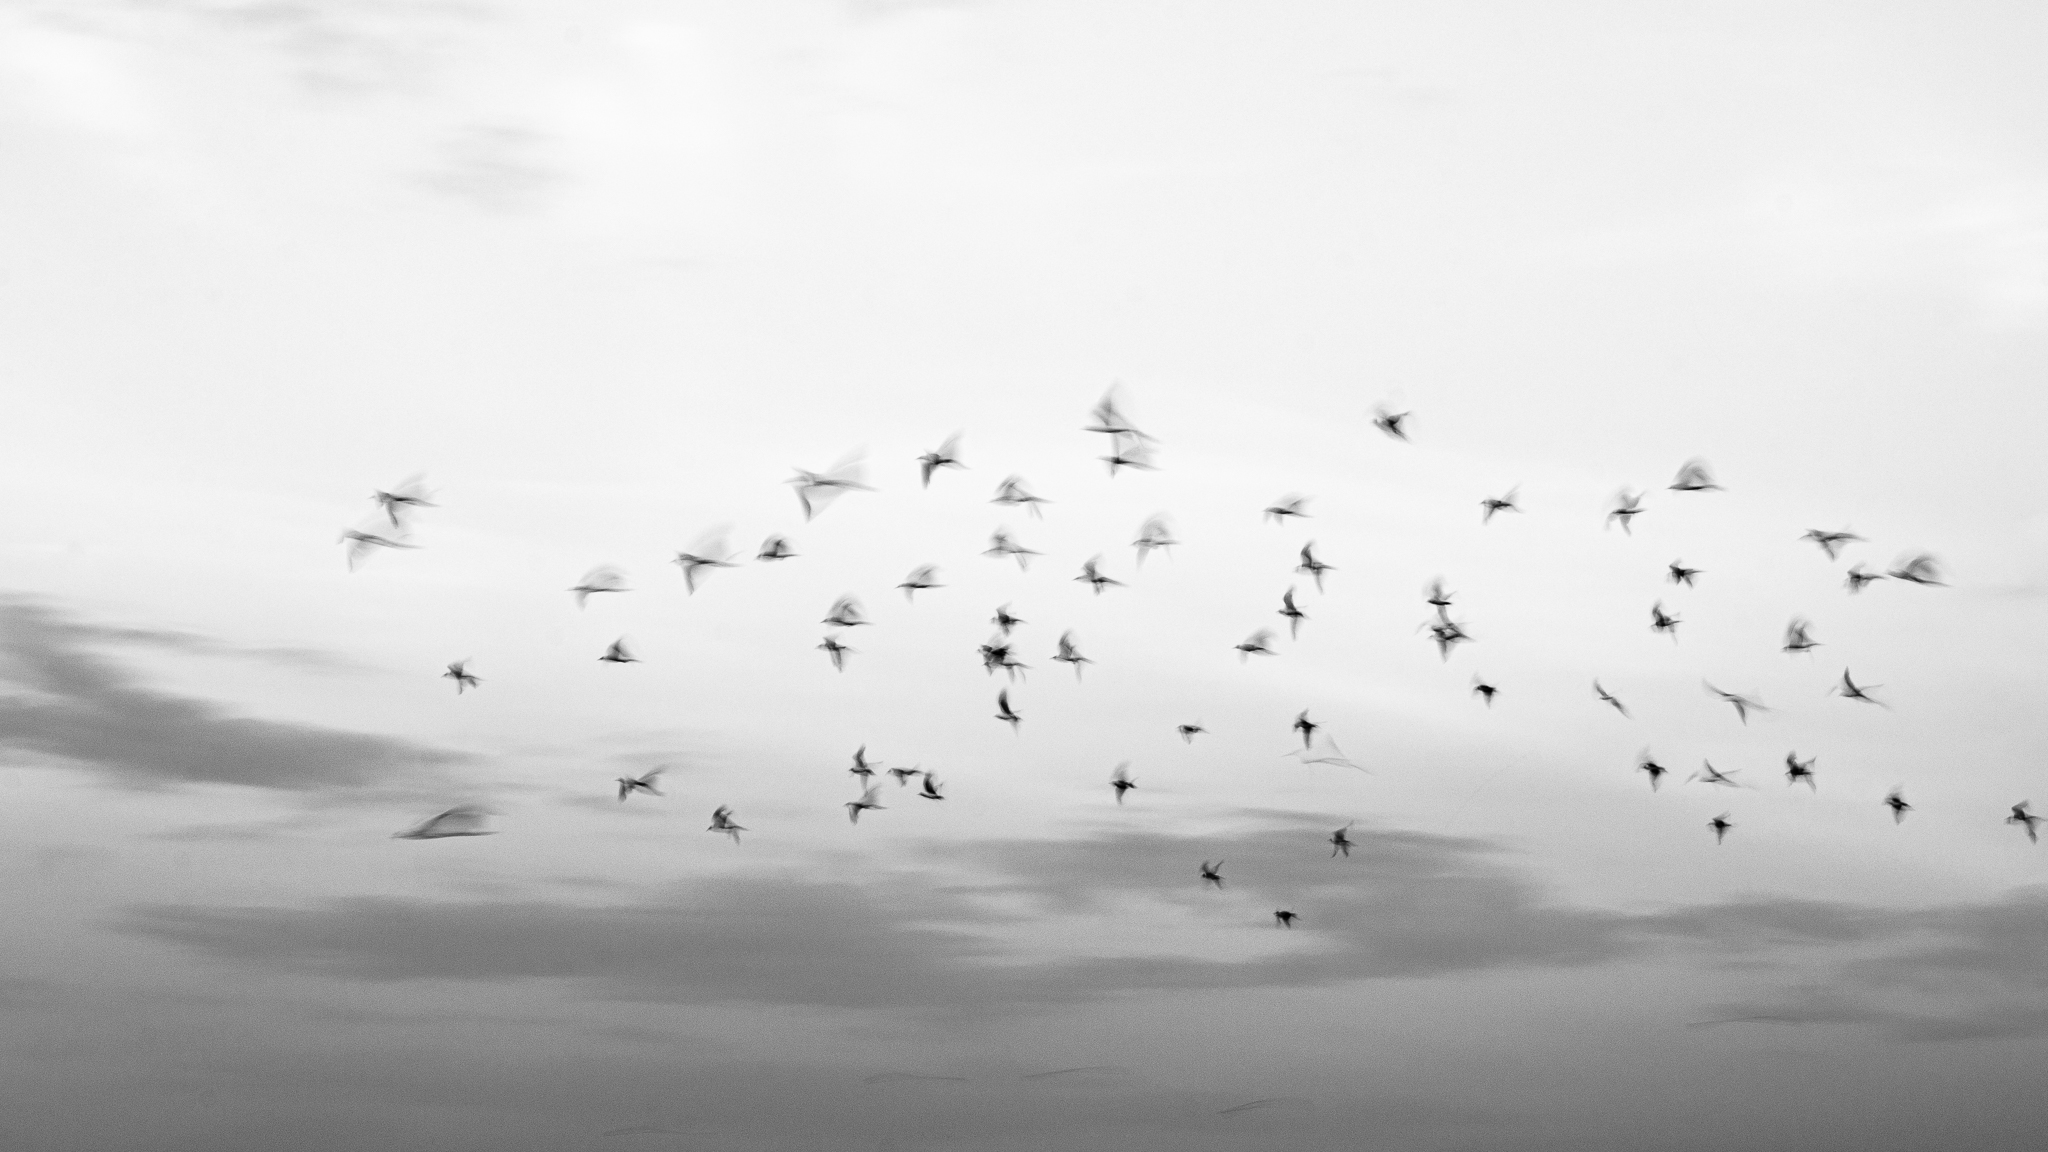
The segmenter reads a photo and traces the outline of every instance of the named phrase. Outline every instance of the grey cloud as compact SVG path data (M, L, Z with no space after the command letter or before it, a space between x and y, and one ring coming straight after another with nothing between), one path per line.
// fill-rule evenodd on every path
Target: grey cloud
M333 730L302 724L237 717L212 704L155 691L88 648L110 637L94 626L77 623L42 605L14 598L0 603L0 749L88 765L131 787L183 783L220 783L288 789L368 786L400 774L418 782L422 770L451 765L465 757L390 737Z

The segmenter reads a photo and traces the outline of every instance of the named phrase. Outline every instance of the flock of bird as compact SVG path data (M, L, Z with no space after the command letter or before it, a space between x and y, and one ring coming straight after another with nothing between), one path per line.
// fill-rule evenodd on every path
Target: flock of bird
M379 549L412 547L409 522L423 509L437 507L417 476L392 489L373 492L374 514L341 536L351 571ZM861 792L844 805L850 822L858 824L863 813L885 810L878 769L920 799L941 802L947 798L936 775L919 767L884 767L868 758L865 744L854 752L849 770ZM1155 470L1155 439L1124 416L1114 388L1093 407L1085 431L1108 437L1107 470ZM1006 602L990 618L996 632L979 649L985 671L1005 674L992 717L1018 732L1023 720L1008 690L1029 667L1016 653L1011 633L1023 623ZM846 493L871 491L858 456L823 471L799 470L789 481L806 522ZM1453 618L1453 594L1441 578L1426 587L1423 601L1432 611L1421 627L1446 663L1459 645L1474 641L1466 623ZM856 650L846 638L870 622L858 597L838 597L820 622L829 630L817 646L841 673ZM1881 579L1922 586L1943 586L1941 567L1932 555L1906 554L1881 574L1853 563L1843 583L1852 595ZM461 806L434 815L396 837L421 840L491 834L480 806ZM1286 754L1306 763L1358 768L1304 709L1290 725L1302 746ZM716 534L674 557L690 594L707 574L739 563ZM624 572L599 565L567 589L580 609L593 596L627 592ZM1041 517L1048 500L1033 493L1020 475L998 483L991 503ZM1132 543L1140 569L1150 554L1179 545L1165 516L1147 518ZM939 471L964 468L957 434L917 458L921 485L928 488ZM1667 490L1688 495L1722 491L1706 461L1693 458L1682 465ZM1646 513L1644 492L1621 489L1606 512L1605 524L1632 535L1633 520ZM984 555L1027 568L1038 555L998 526ZM1814 543L1831 562L1862 537L1845 530L1809 529L1800 539ZM1292 493L1263 508L1260 517L1277 524L1308 517L1309 497ZM1319 559L1313 540L1300 546L1295 573L1310 578L1320 594L1334 566ZM660 767L636 777L617 778L617 801L660 795ZM1758 699L1702 681L1705 692L1730 704L1740 722L1769 709ZM1786 626L1782 651L1799 655L1818 647L1810 620L1797 616ZM1521 513L1518 486L1479 501L1482 527L1504 513ZM1275 628L1260 628L1233 647L1240 660L1274 655ZM907 598L942 587L936 566L922 564L896 586ZM1885 707L1846 667L1831 692L1856 703ZM1071 666L1078 680L1091 660L1066 630L1050 659ZM1098 554L1072 578L1099 594L1124 583L1105 574ZM1649 630L1676 640L1682 618L1658 599L1649 609ZM1785 755L1785 780L1817 790L1816 759ZM799 557L788 537L770 534L755 553L756 562L775 563ZM1380 407L1372 422L1385 436L1406 442L1409 414ZM1294 639L1307 616L1290 585L1276 610ZM1736 772L1705 762L1687 781L1737 789ZM465 660L455 660L442 673L460 695L482 685ZM2036 842L2042 820L2021 800L2005 819ZM1674 559L1664 574L1672 586L1693 589L1704 570ZM1138 784L1126 762L1117 765L1108 783L1119 806ZM719 805L705 831L741 840L729 806ZM639 662L622 635L596 659L619 666ZM1645 749L1636 760L1654 791L1670 771ZM1197 882L1220 891L1226 884L1220 860L1199 863ZM1629 707L1595 678L1593 699L1627 719ZM1898 823L1914 808L1896 787L1881 801ZM1349 823L1328 836L1332 858L1351 855ZM1475 674L1470 692L1490 708L1501 688ZM1719 844L1736 825L1726 811L1707 823ZM1188 744L1208 730L1199 722L1177 724L1176 733ZM1290 929L1302 917L1284 907L1273 913L1276 926Z

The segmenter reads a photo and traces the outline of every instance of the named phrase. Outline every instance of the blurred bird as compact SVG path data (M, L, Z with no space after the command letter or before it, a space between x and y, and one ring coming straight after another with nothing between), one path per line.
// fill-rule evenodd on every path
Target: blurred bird
M915 766L904 768L890 768L886 770L888 775L895 779L900 787L907 786L910 779L921 775L921 769Z
M1725 773L1713 767L1710 761L1703 760L1703 769L1688 777L1688 782L1701 781L1709 784L1730 787L1743 787L1732 778L1737 769Z
M1482 677L1475 674L1472 680L1472 694L1482 697L1486 705L1490 708L1498 691L1497 687L1484 681Z
M1290 727L1302 735L1304 749L1308 748L1312 742L1313 734L1320 726L1309 719L1307 710L1302 710Z
M1152 451L1144 442L1126 433L1114 437L1111 455L1099 458L1108 464L1111 477L1115 476L1119 467L1136 468L1142 470L1157 470L1152 461Z
M1937 559L1931 554L1921 553L1908 556L1896 561L1887 574L1892 578L1916 584L1932 586L1945 586L1945 582L1939 578L1941 574Z
M1611 524L1618 520L1623 526L1625 533L1632 535L1631 520L1643 511L1640 506L1642 495L1624 488L1615 495L1616 506L1607 513L1605 524Z
M1008 636L1016 625L1029 622L1019 618L1015 617L1007 611L1009 606L1006 602L996 610L995 616L991 618L991 622L999 627L1004 636Z
M1801 617L1794 617L1786 627L1782 651L1795 654L1806 652L1820 645L1810 637L1810 622Z
M1852 542L1863 542L1864 538L1848 531L1832 532L1817 529L1809 529L1802 535L1801 539L1811 540L1823 550L1831 561L1838 558L1839 551L1844 544Z
M1411 412L1392 412L1383 404L1375 407L1374 426L1392 438L1403 441L1409 440L1404 424Z
M1001 558L1015 558L1021 570L1028 570L1028 557L1042 554L1016 543L1010 536L1006 528L999 527L991 535L989 548L984 550L983 555Z
M1307 747L1283 753L1283 757L1296 759L1304 765L1324 764L1355 769L1364 772L1369 771L1344 755L1334 739L1325 735L1314 742L1322 747Z
M816 648L826 652L835 670L843 673L845 657L850 654L857 654L858 650L842 643L834 636L827 634Z
M2011 814L2003 821L2008 824L2023 826L2030 841L2038 843L2037 827L2044 818L2029 813L2030 801L2023 800L2011 807Z
M1148 518L1141 527L1139 537L1132 543L1137 553L1137 563L1140 568L1148 554L1155 549L1169 549L1180 542L1171 535L1170 526L1163 514Z
M848 771L862 781L863 787L872 785L875 768L865 757L865 744L858 747L852 758L853 762Z
M1234 647L1240 654L1241 663L1252 654L1274 655L1269 645L1274 635L1269 629L1260 629Z
M864 618L864 611L858 599L850 595L844 595L835 600L827 616L821 622L832 627L854 627L867 625L871 623Z
M353 529L344 529L337 541L348 542L345 558L350 572L377 548L415 549L420 546L405 542L403 538L394 538Z
M416 509L436 506L427 498L430 494L423 488L424 475L415 475L390 490L375 490L371 498L380 506L394 529L403 527L402 517Z
M921 798L941 801L946 798L940 792L936 775L925 771L922 775L922 789L917 795Z
M442 674L442 678L448 678L454 680L457 686L459 696L467 687L477 687L480 683L480 678L466 671L466 660L458 660L447 665L447 670Z
M1708 822L1708 826L1713 829L1718 845L1722 842L1727 831L1735 826L1728 818L1729 813L1724 813Z
M1299 555L1300 562L1295 571L1312 575L1319 593L1323 591L1323 573L1335 568L1318 560L1314 554L1314 540L1303 545Z
M871 487L862 482L864 470L859 454L855 453L844 458L831 469L819 473L797 469L797 475L787 482L793 485L807 522L838 496L848 490L873 491Z
M1459 643L1471 641L1471 637L1460 624L1446 620L1441 620L1428 624L1434 642L1439 647L1440 655L1446 662L1452 648Z
M1651 612L1651 627L1653 632L1669 633L1676 642L1676 628L1682 622L1681 618L1666 613L1663 609L1660 600L1653 605Z
M1348 831L1354 825L1348 824L1343 827L1334 831L1327 840L1333 847L1331 855L1333 859L1340 854L1348 858L1354 843L1348 836Z
M624 638L620 637L609 645L605 653L597 659L601 662L625 663L640 662L637 658L631 655L625 644Z
M1225 861L1219 860L1213 863L1204 860L1200 866L1199 875L1201 880L1219 889L1223 889L1225 882L1219 871Z
M1912 809L1912 805L1905 801L1901 788L1894 788L1887 796L1883 802L1892 812L1896 824L1902 823L1905 814Z
M857 824L860 812L866 810L883 810L884 806L878 801L879 789L871 787L864 791L862 797L858 800L846 803L844 807L848 810L850 822Z
M1706 462L1699 458L1693 458L1682 465L1669 489L1676 491L1691 491L1722 490L1722 486L1714 482Z
M1803 761L1797 758L1796 751L1787 753L1785 760L1788 786L1794 785L1802 780L1808 784L1810 789L1817 792L1817 784L1814 769L1817 758L1810 758Z
M1264 509L1261 516L1272 519L1276 523L1283 523L1287 517L1307 518L1309 514L1303 511L1303 507L1310 497L1290 494Z
M1845 586L1851 594L1860 592L1867 584L1887 578L1884 575L1865 571L1862 564L1860 563L1851 566L1846 575Z
M1882 705L1881 701L1868 694L1869 689L1882 687L1882 685L1857 686L1851 677L1849 670L1845 668L1842 677L1842 683L1830 690L1850 699L1857 700L1865 703Z
M1180 724L1176 726L1176 731L1187 744L1192 744L1193 737L1197 734L1207 733L1207 729L1197 722L1196 724Z
M1666 774L1669 770L1655 761L1646 748L1638 755L1637 770L1647 773L1653 790L1657 791L1662 776Z
M1710 694L1715 695L1731 705L1735 710L1740 720L1746 725L1747 715L1751 709L1761 712L1771 710L1754 698L1723 691L1703 680L1703 685Z
M905 591L906 601L911 601L915 591L945 587L936 582L937 567L932 565L925 565L915 568L897 587Z
M1298 639L1298 629L1300 621L1306 618L1306 614L1297 607L1294 600L1294 588L1290 587L1284 594L1281 608L1276 611L1289 620L1290 634L1290 639Z
M655 796L665 795L656 787L655 783L664 771L666 767L656 767L637 778L623 776L617 778L618 790L617 800L622 803L635 792L642 792Z
M1125 793L1137 787L1134 780L1128 773L1128 762L1123 762L1117 766L1112 776L1111 785L1114 791L1116 801L1120 806L1124 800Z
M1602 686L1597 679L1592 683L1597 699L1611 706L1619 713L1625 717L1629 716L1628 710L1620 700L1609 693Z
M942 467L959 469L964 467L958 457L959 433L955 433L944 440L938 449L926 453L918 458L920 464L922 486L928 489L930 481L935 470Z
M1518 485L1510 488L1503 496L1483 498L1480 502L1482 506L1482 525L1488 524L1496 513L1504 511L1521 512L1516 502L1519 489Z
M720 534L710 534L694 546L696 552L678 552L673 562L682 569L688 593L694 594L698 574L705 569L735 566L726 552L727 545L724 536Z
M1140 430L1119 410L1116 400L1118 386L1113 385L1091 411L1092 425L1083 427L1084 431L1106 434L1116 438L1128 437L1138 440L1149 441L1155 439Z
M1083 664L1094 662L1089 658L1080 654L1070 639L1073 634L1069 631L1062 634L1058 642L1058 652L1052 657L1055 661L1068 663L1072 665L1076 673L1077 681L1081 678Z
M1694 578L1703 570L1684 567L1680 561L1674 561L1667 567L1669 581L1675 585L1682 584L1688 587L1695 587Z
M756 556L756 560L770 562L793 558L798 555L791 550L788 540L779 535L771 535L764 540Z
M1086 582L1090 584L1093 592L1099 594L1106 586L1124 586L1122 582L1101 574L1097 567L1101 559L1099 555L1084 563L1081 575L1074 578L1077 582Z
M624 586L624 574L613 566L601 566L592 569L583 576L577 585L568 590L575 594L578 607L583 609L589 596L594 594L622 592L630 590Z
M1440 620L1448 621L1448 610L1452 605L1452 598L1454 594L1447 590L1442 577L1435 577L1425 589L1425 603L1434 607Z
M732 810L726 806L719 806L714 811L711 824L706 830L728 835L735 844L741 843L739 833L746 830L743 826L739 826L731 820Z
M1293 922L1299 918L1297 914L1288 910L1276 910L1274 914L1278 926L1289 929L1293 926Z
M998 487L996 497L990 502L1002 505L1022 506L1028 509L1034 518L1043 518L1038 506L1049 501L1032 494L1025 487L1021 476L1012 475L1004 480Z
M1018 732L1021 720L1021 716L1014 711L1009 703L1006 689L999 692L997 704L998 710L994 717L1011 725L1014 733Z
M448 810L429 818L411 829L393 834L392 838L409 839L429 839L491 835L495 833L482 827L486 812L480 806L462 805Z

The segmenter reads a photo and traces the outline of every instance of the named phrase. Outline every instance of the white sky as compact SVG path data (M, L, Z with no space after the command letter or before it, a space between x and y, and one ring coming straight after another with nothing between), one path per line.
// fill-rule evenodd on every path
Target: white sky
M1029 3L122 3L0 4L0 370L7 380L3 787L10 1148L1191 1148L2031 1147L2048 1020L2048 856L2000 819L2022 798L2048 805L2035 653L2048 637L2048 521L2033 503L2048 306L2043 16L2016 5L1466 5ZM374 516L369 492L423 471L436 495L405 550L347 569L335 533ZM1107 476L1086 414L1110 386L1160 446L1160 470ZM847 824L859 745L940 775L942 806L884 780L884 810ZM801 556L710 573L690 596L669 559L719 529L739 552L783 532ZM974 654L1003 602L1023 617L1013 736ZM871 483L804 523L785 479L859 451ZM1841 588L1847 564L1935 553L1951 586ZM388 835L463 801L491 808L495 837L410 843ZM1437 658L1420 589L1441 574L1477 641ZM1370 774L1281 759L1304 707ZM834 597L868 606L844 674L814 648ZM577 607L565 589L598 563L622 567L634 591ZM919 488L915 457L959 430L966 465ZM1183 544L1137 568L1129 541L1163 511ZM987 502L1010 473L1050 500L1042 521ZM660 764L668 795L614 802L611 778ZM1043 554L1026 570L979 555L998 525ZM1622 486L1650 491L1632 536L1601 524ZM1665 490L1690 456L1709 459L1727 492ZM1321 594L1291 568L1308 539L1335 569ZM1477 501L1518 484L1524 512L1480 526ZM1048 659L1066 629L1094 661L1081 681ZM1370 427L1378 403L1413 411L1407 445ZM1094 554L1123 586L1094 597L1071 577ZM1770 704L1745 727L1700 680ZM945 584L906 604L893 585L929 562ZM1828 696L1845 666L1890 708ZM1311 519L1275 527L1258 510L1304 493ZM1230 646L1269 626L1280 655L1240 662ZM1274 610L1290 584L1310 616L1295 642ZM1820 760L1814 792L1781 779L1792 750ZM721 803L749 830L738 847L703 830ZM1868 536L1830 564L1807 528ZM1794 615L1823 645L1808 657L1777 650ZM1632 766L1644 746L1675 772L1655 794ZM465 657L484 684L458 698L439 670ZM1684 618L1676 644L1646 627L1657 600ZM1355 819L1358 855L1331 861L1325 836ZM1749 788L1684 783L1706 757ZM1120 809L1106 783L1123 760L1140 784ZM1221 856L1232 886L1204 890L1195 865ZM1631 706L1626 720L1591 698L1595 676ZM1694 590L1662 581L1675 559L1704 570ZM1916 808L1895 826L1880 801L1898 786ZM622 634L645 663L595 661Z

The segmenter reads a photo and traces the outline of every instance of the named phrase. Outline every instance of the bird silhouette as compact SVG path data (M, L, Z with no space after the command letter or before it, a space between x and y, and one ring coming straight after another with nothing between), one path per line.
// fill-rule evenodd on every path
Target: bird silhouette
M1029 622L1011 615L1008 611L1009 605L1006 603L996 609L995 616L991 618L991 622L999 628L1004 636L1008 636L1016 625Z
M1138 538L1132 542L1137 554L1137 565L1141 568L1147 556L1154 550L1167 550L1170 557L1170 548L1180 543L1173 536L1167 519L1162 514L1148 518L1141 526Z
M1446 661L1451 651L1457 644L1471 641L1472 637L1466 632L1461 624L1444 619L1428 623L1427 627L1431 634L1433 642L1438 646L1441 658Z
M1483 525L1488 524L1495 514L1502 511L1521 512L1516 502L1519 489L1516 485L1499 497L1488 497L1481 500Z
M344 529L337 541L348 543L345 557L348 568L351 572L378 548L415 549L420 546L406 542L404 538L387 536L355 529Z
M383 511L394 529L402 528L404 516L419 508L436 507L427 497L431 494L423 487L424 475L415 475L390 490L375 490L371 498Z
M1128 773L1129 762L1123 762L1118 764L1114 772L1110 783L1114 791L1116 802L1121 805L1127 792L1137 787L1135 781Z
M1853 680L1849 670L1845 668L1842 677L1841 683L1832 688L1831 692L1840 694L1845 698L1882 706L1882 701L1868 694L1870 689L1882 687L1882 685L1869 685L1859 686Z
M1323 572L1337 570L1332 566L1322 562L1314 555L1315 542L1311 541L1303 545L1299 555L1300 562L1296 568L1295 572L1310 574L1314 580L1319 593L1323 591Z
M746 830L743 826L738 825L731 820L732 808L725 806L719 806L714 811L711 825L705 830L728 835L735 844L741 843L739 833Z
M449 678L456 682L459 696L466 688L479 686L480 678L470 673L466 669L467 660L458 660L447 665L447 670L442 674L442 678Z
M1206 728L1199 723L1191 724L1184 724L1176 725L1176 731L1186 743L1191 745L1195 735L1208 732Z
M1632 519L1644 510L1640 507L1642 495L1625 488L1618 492L1614 499L1616 504L1607 514L1604 526L1619 521L1626 534L1632 535Z
M605 653L597 659L601 662L624 663L640 662L637 657L634 657L626 646L624 637L620 637L609 645Z
M1673 483L1668 486L1670 490L1684 492L1722 490L1722 486L1714 482L1706 462L1698 457L1684 463L1678 471Z
M1316 739L1311 746L1292 750L1282 754L1284 758L1296 759L1304 765L1324 764L1355 769L1362 772L1369 771L1344 755L1334 739L1324 735Z
M496 833L482 827L486 812L477 805L461 805L431 817L410 829L393 834L392 838L421 840L443 838L483 836Z
M1222 889L1225 885L1225 881L1220 871L1224 861L1220 860L1213 863L1203 860L1199 870L1199 876L1202 881L1218 889Z
M1735 826L1728 818L1729 813L1724 813L1708 822L1708 826L1714 830L1717 845L1723 841L1727 832Z
M1674 561L1667 567L1668 579L1673 585L1682 584L1688 587L1695 587L1694 578L1701 573L1701 569L1685 567L1680 561Z
M1651 612L1651 631L1670 634L1676 643L1676 630L1682 619L1676 616L1667 614L1664 610L1660 600L1653 605Z
M1853 542L1862 542L1865 538L1847 531L1831 532L1818 529L1808 529L1800 539L1811 540L1822 549L1830 561L1837 559L1842 545Z
M863 482L864 468L858 452L844 458L832 468L822 472L797 469L796 475L787 482L793 485L806 521L810 520L833 500L846 491L873 491L873 488Z
M1010 724L1014 733L1018 732L1022 717L1011 708L1006 690L999 691L996 718Z
M1439 620L1448 621L1448 612L1453 603L1454 594L1446 588L1442 577L1435 577L1425 589L1425 602L1435 609Z
M1689 777L1688 782L1699 781L1714 785L1736 788L1743 787L1732 777L1738 770L1724 772L1715 768L1710 761L1703 760L1703 768Z
M1868 584L1888 578L1884 575L1865 571L1861 563L1856 563L1847 571L1844 585L1851 594L1858 593Z
M864 618L864 611L858 599L850 595L845 595L835 600L827 616L820 622L830 626L843 628L863 626L872 623Z
M944 440L938 449L925 453L918 458L920 465L922 486L928 488L934 471L942 467L959 469L964 467L958 456L959 433L955 433Z
M900 787L907 786L910 779L921 775L921 768L914 767L906 767L890 768L886 770L888 775L895 779Z
M1658 790L1661 779L1669 770L1655 761L1647 749L1646 749L1638 754L1636 766L1637 770L1645 772L1648 776L1653 791Z
M1116 400L1118 385L1113 385L1091 411L1092 424L1084 427L1084 431L1110 435L1113 440L1127 438L1139 441L1150 441L1154 439L1139 429L1120 410Z
M1629 712L1622 702L1603 688L1600 682L1596 679L1593 683L1593 689L1598 700L1611 706L1619 713L1625 717L1629 717Z
M1703 686L1708 693L1718 697L1732 706L1741 721L1746 725L1748 713L1752 710L1761 712L1770 710L1755 698L1721 690L1703 680Z
M664 795L655 784L665 770L665 767L655 767L637 778L624 776L616 778L618 786L617 798L622 804L631 795L637 792L643 792L649 795L660 796Z
M772 562L796 557L798 554L791 550L789 540L779 535L770 535L764 541L756 555L756 561Z
M1034 518L1042 518L1039 505L1050 502L1029 492L1020 476L1012 475L999 484L995 498L990 502L1001 505L1026 507Z
M864 787L872 784L875 768L867 759L865 753L866 747L863 743L852 755L852 766L848 769L849 773L854 775L862 781Z
M1937 559L1931 554L1921 553L1907 556L1897 560L1887 574L1892 578L1915 584L1931 586L1945 586Z
M917 796L925 799L942 801L946 798L940 792L936 776L929 772L922 772L922 787Z
M1100 573L1098 568L1101 559L1099 555L1083 563L1082 574L1074 578L1076 581L1089 583L1093 592L1099 595L1104 588L1110 586L1123 586L1123 582L1114 579Z
M1098 458L1107 463L1112 479L1120 467L1136 468L1142 470L1157 470L1152 461L1152 449L1142 440L1128 433L1121 433L1113 437L1111 455Z
M991 535L989 548L984 550L983 555L998 558L1015 558L1021 570L1028 570L1029 557L1042 554L1018 543L1010 536L1006 528L999 527Z
M1887 796L1883 802L1891 811L1896 824L1902 823L1905 814L1913 808L1903 797L1902 788L1894 788Z
M1298 639L1298 629L1300 621L1306 618L1306 614L1297 607L1294 598L1294 588L1290 587L1283 595L1282 606L1276 611L1289 621L1290 639Z
M1811 623L1802 617L1794 617L1786 627L1782 651L1793 654L1808 652L1813 648L1820 646L1819 642L1812 639L1810 635Z
M916 567L897 587L905 592L906 601L911 601L916 591L945 587L936 581L938 569L930 564Z
M848 810L850 822L857 824L861 812L865 810L883 810L884 806L878 800L879 788L870 787L865 790L859 800L848 802L843 806Z
M1269 629L1260 629L1234 647L1240 655L1241 662L1246 661L1251 654L1274 655L1273 650L1269 647L1274 635Z
M814 647L826 653L835 670L843 673L846 655L857 654L858 650L842 643L833 635L823 637L820 644Z
M1411 412L1393 412L1383 404L1375 407L1374 426L1390 437L1404 442L1410 440L1404 425Z
M2038 843L2037 827L2044 818L2029 813L2030 801L2024 800L2011 806L2011 813L2004 822L2011 825L2022 825L2030 841Z
M1302 508L1311 497L1289 494L1263 510L1262 517L1271 519L1276 523L1283 523L1288 517L1305 518L1309 516Z
M614 567L601 565L592 569L583 576L578 584L568 589L575 595L578 608L585 607L589 596L602 593L612 593L630 591L624 586L624 574Z
M1299 918L1297 913L1287 910L1276 910L1274 914L1277 925L1283 928L1291 929L1295 920Z
M1796 756L1796 750L1788 753L1785 758L1787 785L1795 785L1802 780L1807 783L1810 789L1817 792L1817 782L1814 767L1818 758L1812 758L1802 761Z
M1486 682L1476 673L1472 681L1472 692L1483 699L1487 707L1490 708L1498 691L1497 687Z
M1331 855L1333 859L1340 854L1348 859L1354 843L1348 836L1348 831L1354 825L1348 824L1343 827L1334 831L1327 840L1333 846Z
M1303 710L1297 716L1290 727L1301 734L1304 749L1309 748L1312 742L1314 732L1322 726L1309 719L1307 710Z
M695 551L678 553L672 562L682 569L688 593L694 594L700 573L708 569L733 567L724 536L720 534L710 534L693 547Z
M1081 677L1084 664L1094 662L1079 652L1072 642L1072 634L1070 630L1062 634L1058 642L1058 652L1051 658L1056 661L1068 663L1073 666L1078 681Z

